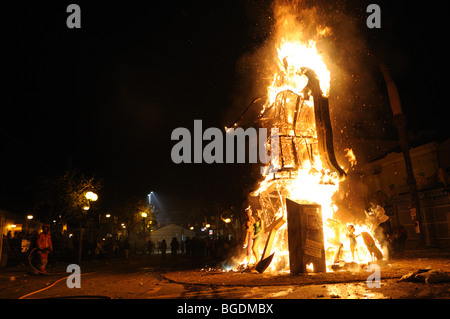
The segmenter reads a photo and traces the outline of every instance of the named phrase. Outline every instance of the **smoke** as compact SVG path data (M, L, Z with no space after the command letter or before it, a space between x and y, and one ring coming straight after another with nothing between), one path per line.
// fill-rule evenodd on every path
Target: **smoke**
M230 97L231 105L226 111L223 118L224 125L231 124L254 98L263 97L259 102L252 105L239 125L253 125L267 94L267 88L273 80L273 75L280 71L277 53L277 46L282 40L301 41L315 40L316 45L331 73L331 78L329 99L337 159L342 163L346 163L344 148L352 148L361 164L367 159L376 156L374 147L366 149L362 140L377 140L385 138L393 131L385 128L391 117L382 79L380 82L377 57L372 53L367 41L367 27L365 23L366 14L364 5L358 6L350 1L344 1L339 3L324 1L311 1L301 0L295 1L277 0L272 3L270 14L263 14L258 23L265 23L265 39L243 55L236 64L236 79L235 87Z
M332 122L335 154L339 164L348 171L348 177L341 185L339 193L334 198L340 209L339 213L342 219L364 218L364 211L367 206L366 200L368 191L360 176L354 173L358 167L352 167L346 156L346 149L352 149L360 166L382 151L377 142L391 133L386 127L390 117L390 112L386 97L383 91L385 84L378 79L378 60L371 51L367 41L367 27L365 23L366 13L364 3L359 8L354 2L346 1L338 3L326 1L314 1L300 0L296 1L276 0L272 4L270 17L266 17L265 21L269 27L265 40L243 55L236 65L237 82L231 98L233 102L224 118L227 125L234 120L255 97L263 97L260 102L251 106L245 116L238 124L242 126L254 126L256 118L264 102L268 87L272 83L274 74L278 73L280 69L277 53L277 46L282 40L299 41L305 42L311 40L315 41L318 50L331 73L329 98L330 116Z

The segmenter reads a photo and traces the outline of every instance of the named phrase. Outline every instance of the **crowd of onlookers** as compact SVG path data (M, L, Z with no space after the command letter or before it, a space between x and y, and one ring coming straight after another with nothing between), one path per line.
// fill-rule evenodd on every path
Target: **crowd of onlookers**
M38 232L34 232L26 234L20 231L16 231L13 233L9 230L6 235L3 235L2 242L2 265L14 265L26 262L27 258L26 252L35 247L37 242Z
M236 241L231 237L218 237L214 238L208 237L196 237L192 238L188 237L184 240L178 241L177 237L173 237L169 244L164 240L163 240L154 245L150 242L149 246L156 246L156 251L150 250L149 254L155 253L162 254L163 257L168 251L172 255L180 255L189 258L198 258L225 259L239 246Z
M87 260L117 258L128 258L132 255L160 255L163 260L168 253L173 257L180 257L192 259L200 259L205 258L219 262L236 255L242 246L232 237L227 236L211 237L186 237L183 241L175 237L169 240L163 240L155 243L149 239L144 245L144 241L135 241L131 242L127 239L119 239L111 237L102 238L92 235L83 235L82 248L82 259ZM2 254L2 266L9 265L27 264L29 252L36 247L38 232L25 233L17 231L13 233L9 231L7 235L3 235ZM56 233L52 234L53 251L49 257L49 262L61 261L75 263L79 260L79 238L77 233L71 235ZM404 255L407 233L404 227L391 228L389 223L383 223L376 231L375 238L384 246L388 247L390 257L400 257Z
M169 241L163 240L155 243L150 240L147 241L145 245L139 241L130 242L127 238L123 239L119 239L111 237L101 238L91 235L84 235L82 242L82 260L88 260L118 258L128 258L132 255L159 255L164 259L168 253L173 257L196 258L194 259L206 258L219 261L224 259L231 255L235 248L239 246L233 238L228 237L196 237L192 238L186 237L185 240L179 240L175 237ZM3 236L3 258L5 265L11 266L28 263L28 257L30 252L35 248L38 235L38 232L26 233L17 231ZM52 238L53 250L49 257L49 262L62 261L66 262L77 263L79 256L79 237L77 233L69 235L65 234L52 233Z

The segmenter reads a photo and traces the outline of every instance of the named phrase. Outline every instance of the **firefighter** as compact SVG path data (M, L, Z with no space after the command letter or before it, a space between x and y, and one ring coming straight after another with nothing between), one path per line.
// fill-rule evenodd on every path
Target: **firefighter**
M46 273L46 266L48 262L48 257L49 253L53 250L51 238L50 233L50 227L47 223L42 226L42 231L39 235L37 239L37 243L38 253L40 260L40 271L44 273Z

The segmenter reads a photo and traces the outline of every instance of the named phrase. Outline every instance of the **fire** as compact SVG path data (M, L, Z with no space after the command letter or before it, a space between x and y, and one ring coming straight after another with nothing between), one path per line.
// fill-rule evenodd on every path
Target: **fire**
M318 28L315 40L306 38L305 34L294 16L288 8L280 7L278 18L278 27L275 33L276 67L270 84L267 89L267 99L260 112L259 118L261 126L279 129L279 144L280 156L270 164L276 168L276 172L268 171L262 174L264 179L250 195L258 198L263 212L262 216L266 226L277 224L270 253L275 254L268 270L277 271L287 270L289 266L289 254L287 238L287 222L281 225L280 219L287 220L286 198L299 202L321 204L326 264L328 271L339 262L354 263L368 262L373 259L379 248L378 243L373 243L373 226L359 223L346 224L334 218L340 207L332 199L338 193L341 181L345 175L342 167L338 166L334 157L330 155L329 143L332 143L331 127L326 127L324 121L331 121L322 114L328 113L328 99L330 88L330 71L323 56L317 48L317 40L331 31L326 27ZM346 157L352 167L358 163L352 149L345 149ZM307 264L308 271L312 271L316 268L314 264ZM247 265L248 260L244 258L239 268ZM263 255L264 244L260 246L260 255ZM373 248L370 252L368 246L373 244ZM252 256L250 263L256 262Z
M285 198L300 202L321 204L322 208L322 215L325 243L327 266L334 265L338 259L347 262L358 262L369 261L372 257L365 248L362 233L371 233L367 226L354 224L355 230L352 235L356 241L356 246L350 247L348 225L343 225L338 221L333 219L335 212L339 209L333 201L333 196L339 190L340 178L337 173L325 168L318 150L317 131L314 118L314 99L307 87L309 79L306 74L306 70L312 70L316 74L320 84L321 93L325 96L329 94L330 80L330 73L322 57L318 52L314 41L289 41L282 39L278 48L279 72L274 75L274 80L268 88L268 101L264 106L262 112L262 122L279 128L281 139L280 146L285 155L276 163L272 163L280 171L274 174L268 174L252 195L258 197L263 208L266 225L270 225L273 221L281 217L286 218ZM287 225L285 224L277 231L273 249L275 257L271 265L271 270L280 270L288 268ZM346 156L352 166L357 163L355 155L351 149L346 149ZM308 264L307 271L313 271L314 265Z
M330 84L330 72L323 60L322 56L318 53L315 42L311 40L305 43L297 42L292 42L282 39L281 45L278 49L278 56L280 63L283 63L283 67L287 67L289 73L290 79L294 80L295 86L301 83L295 83L299 75L299 69L306 67L315 71L320 79L321 89L324 95L328 97ZM301 82L304 82L305 76L301 76ZM304 83L303 87L300 86L302 90L307 83Z
M268 89L269 106L274 103L279 93L288 90L300 95L308 82L308 78L306 77L302 68L309 68L315 71L320 79L320 87L324 95L328 97L330 84L330 72L323 60L322 56L318 53L315 42L311 40L305 43L299 42L292 42L282 38L281 43L277 50L278 54L278 62L281 73L275 74L272 84Z
M343 150L346 152L345 157L347 157L352 167L356 165L357 163L356 157L352 149L347 148Z

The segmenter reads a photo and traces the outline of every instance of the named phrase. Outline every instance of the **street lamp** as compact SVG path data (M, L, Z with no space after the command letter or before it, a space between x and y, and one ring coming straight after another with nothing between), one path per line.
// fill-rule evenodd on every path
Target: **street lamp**
M97 201L98 197L99 196L91 191L88 191L85 195L86 198L90 201Z
M28 222L34 218L34 216L32 215L27 215L26 218L27 218L26 223L26 232L29 233L29 226Z
M145 212L141 212L141 216L143 219L143 243L144 243L143 248L144 254L145 252L146 235L146 217L149 215Z
M97 201L98 197L99 196L95 193L91 191L87 191L89 192L86 192L85 196L88 201L88 205L84 206L83 209L84 210L87 212L90 208L90 202L93 201ZM80 229L79 244L78 265L81 265L82 249L82 235L83 231L81 223L81 219L80 221Z

